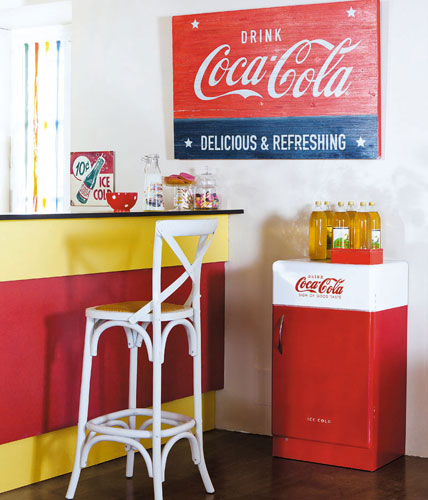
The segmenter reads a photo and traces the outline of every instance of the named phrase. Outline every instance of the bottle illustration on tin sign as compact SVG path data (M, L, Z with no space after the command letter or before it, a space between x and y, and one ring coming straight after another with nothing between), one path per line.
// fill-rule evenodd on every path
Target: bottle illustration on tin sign
M81 187L77 193L76 197L79 202L83 204L86 204L93 189L94 189L97 179L102 167L105 163L105 160L101 155L96 161L91 171L86 177L82 183Z

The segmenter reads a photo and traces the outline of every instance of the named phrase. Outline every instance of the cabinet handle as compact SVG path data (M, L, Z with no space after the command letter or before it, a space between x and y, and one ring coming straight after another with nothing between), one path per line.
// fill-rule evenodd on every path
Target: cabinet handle
M281 355L282 355L283 351L282 344L282 333L284 321L284 313L281 317L280 321L279 334L278 350Z

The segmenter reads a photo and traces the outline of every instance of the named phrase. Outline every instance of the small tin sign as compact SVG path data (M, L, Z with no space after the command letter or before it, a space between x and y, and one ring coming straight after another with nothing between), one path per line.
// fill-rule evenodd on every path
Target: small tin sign
M176 159L238 159L275 158L279 159L378 158L380 154L380 60L379 0L350 0L341 2L186 15L173 17L174 146Z
M114 191L114 151L99 151L95 152L72 152L70 160L71 190L70 204L73 206L108 206L106 194Z

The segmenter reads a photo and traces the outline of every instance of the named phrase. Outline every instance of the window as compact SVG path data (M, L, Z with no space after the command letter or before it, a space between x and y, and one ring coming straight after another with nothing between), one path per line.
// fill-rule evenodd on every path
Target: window
M71 30L70 26L57 26L12 30L12 60L11 164L10 187L12 212L48 212L63 211L68 200L67 177L70 147L70 76Z

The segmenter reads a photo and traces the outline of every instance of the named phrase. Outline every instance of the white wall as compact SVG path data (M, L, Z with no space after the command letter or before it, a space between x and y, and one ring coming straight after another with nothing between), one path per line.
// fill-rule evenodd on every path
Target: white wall
M428 2L424 0L393 0L383 2L384 158L376 161L278 161L210 161L209 165L215 167L229 207L245 208L245 214L230 217L230 260L227 266L226 289L226 388L217 395L217 427L270 434L271 364L271 266L276 259L296 258L307 254L307 221L311 203L316 199L368 199L376 201L383 218L385 257L404 259L410 263L410 295L408 349L408 405L407 450L408 454L428 456L428 435L425 431L428 418L428 328L426 312L428 301L428 221L428 128L425 122L428 111L428 102L425 96L428 68L426 51L428 46ZM208 0L201 2L194 0L145 0L73 0L72 105L72 150L114 149L117 153L117 190L143 190L143 172L138 160L143 153L158 152L161 156L161 166L164 174L199 168L207 161L177 161L172 159L172 121L171 15L305 3L311 2L277 0Z
M10 146L10 102L11 98L10 81L10 73L11 69L10 58L10 49L11 39L9 30L0 29L0 73L2 76L0 79L0 167L0 213L9 211L9 168Z
M30 28L41 26L61 24L70 24L72 6L70 0L0 0L0 26L7 29Z

